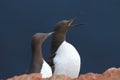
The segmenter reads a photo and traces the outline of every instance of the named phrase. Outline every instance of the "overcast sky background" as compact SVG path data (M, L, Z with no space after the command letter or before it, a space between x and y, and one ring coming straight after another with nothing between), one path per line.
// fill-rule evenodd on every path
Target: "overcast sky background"
M75 22L73 23L86 23L86 25L82 27L75 28L69 31L67 35L67 41L74 45L77 49L79 52L82 59L82 61L81 74L89 72L101 73L105 71L107 69L111 67L120 67L120 0L51 0L0 0L0 78L5 78L10 77L16 75L24 74L29 66L30 61L31 53L30 43L32 35L37 32L50 32L53 30L54 26L58 21L66 19L70 19L76 16L77 18ZM51 37L49 37L46 41L43 46L43 50L45 59L47 59L47 58L49 54L50 43Z

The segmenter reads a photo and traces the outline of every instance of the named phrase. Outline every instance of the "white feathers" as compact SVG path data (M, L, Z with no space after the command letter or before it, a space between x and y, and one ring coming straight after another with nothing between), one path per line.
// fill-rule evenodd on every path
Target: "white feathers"
M81 61L78 51L69 43L65 41L64 41L57 50L56 53L56 57L55 55L53 62L54 60L55 67L54 74L63 74L72 78L74 78L78 77L80 71L80 67Z
M42 78L47 78L52 76L52 71L50 67L44 59L43 62L42 68L40 73L42 74Z

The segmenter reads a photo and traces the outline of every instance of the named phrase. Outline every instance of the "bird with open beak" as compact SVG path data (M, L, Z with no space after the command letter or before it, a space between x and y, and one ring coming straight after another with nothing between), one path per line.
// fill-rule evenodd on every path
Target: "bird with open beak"
M74 17L73 19L67 20L63 20L58 22L55 27L54 30L54 32L52 36L51 47L51 55L49 59L48 60L49 65L52 67L53 74L62 74L68 76L72 78L74 78L78 77L80 70L81 63L81 59L79 54L75 47L71 44L66 41L66 35L68 31L72 28L82 25L85 25L83 24L78 24L74 25L72 24L75 19Z

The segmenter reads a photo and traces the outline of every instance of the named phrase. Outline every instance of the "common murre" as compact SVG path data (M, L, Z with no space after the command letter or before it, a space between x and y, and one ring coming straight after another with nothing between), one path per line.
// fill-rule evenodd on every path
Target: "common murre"
M49 32L51 33L38 33L34 34L31 41L32 55L30 66L29 71L28 69L28 73L41 73L43 78L51 77L52 75L52 69L50 67L44 59L42 55L42 45L45 39L49 36L53 34L53 32Z
M73 24L71 23L75 20L73 19L69 19L71 20L63 20L57 23L54 29L54 32L52 36L51 49L51 55L49 59L48 58L48 62L52 68L53 72L53 74L62 74L68 76L72 78L74 78L78 77L80 70L81 60L80 56L78 52L73 45L69 43L66 41L66 37L67 31L68 31L72 28L80 25L84 25L82 24L71 25Z

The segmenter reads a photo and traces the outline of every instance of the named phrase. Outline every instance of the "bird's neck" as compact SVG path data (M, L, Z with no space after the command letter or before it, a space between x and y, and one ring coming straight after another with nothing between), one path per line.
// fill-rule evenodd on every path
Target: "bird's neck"
M49 58L47 62L49 62L47 63L51 66L53 73L55 68L54 67L53 57L54 58L56 54L55 53L59 47L63 42L64 41L66 40L66 32L67 34L66 30L65 32L54 31L54 32L52 36L51 49L51 53Z
M33 72L37 73L35 72L39 73L42 67L43 61L42 54L41 45L37 45L39 44L35 45L32 45L32 56L30 66L29 72L32 73L30 72L35 73Z
M55 32L52 37L51 50L51 54L55 54L55 53L61 44L62 42L66 40L66 34L67 32L62 33L58 32Z

